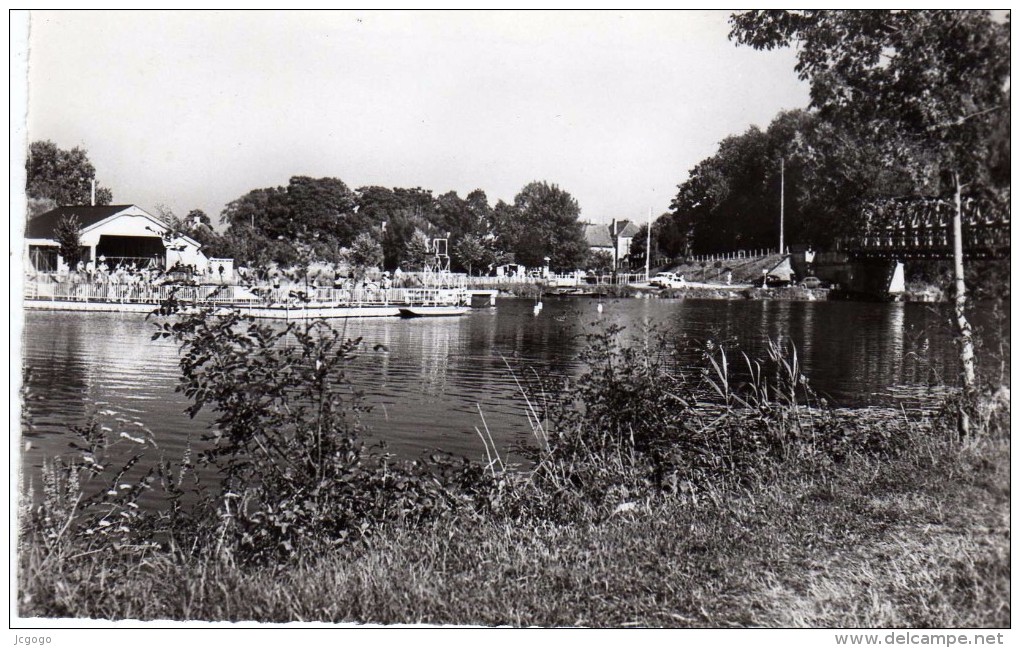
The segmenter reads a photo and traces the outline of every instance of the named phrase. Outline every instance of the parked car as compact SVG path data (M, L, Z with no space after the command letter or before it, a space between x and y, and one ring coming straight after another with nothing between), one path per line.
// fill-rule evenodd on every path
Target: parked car
M811 289L822 287L823 283L819 278L812 276L805 277L800 283L803 287Z
M679 286L680 282L678 277L676 274L669 272L658 272L649 282L651 286L662 288L671 288Z

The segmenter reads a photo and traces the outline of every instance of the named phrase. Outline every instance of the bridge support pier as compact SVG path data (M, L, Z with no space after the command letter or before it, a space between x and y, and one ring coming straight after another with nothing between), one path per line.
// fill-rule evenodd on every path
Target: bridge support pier
M853 259L843 253L816 254L815 262L816 276L834 285L838 285L840 290L847 293L882 299L905 292L905 275L903 262L896 259L883 258Z

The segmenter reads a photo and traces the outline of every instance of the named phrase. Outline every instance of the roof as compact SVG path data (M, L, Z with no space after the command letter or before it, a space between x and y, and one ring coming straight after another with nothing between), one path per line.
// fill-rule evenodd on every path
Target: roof
M629 237L633 238L638 232L640 228L630 220L622 220L617 222L617 231L619 237Z
M62 206L34 217L26 223L25 238L41 239L52 238L59 222L66 216L76 215L80 223L82 230L132 207L133 205L123 205L83 206Z
M613 243L609 233L609 226L604 224L585 224L584 235L589 247L597 247L613 248Z
M585 224L584 236L589 247L600 248L614 248L613 238L611 234L613 228L612 224L590 224ZM617 233L616 238L632 238L637 234L640 229L634 222L627 220L620 220L615 223Z

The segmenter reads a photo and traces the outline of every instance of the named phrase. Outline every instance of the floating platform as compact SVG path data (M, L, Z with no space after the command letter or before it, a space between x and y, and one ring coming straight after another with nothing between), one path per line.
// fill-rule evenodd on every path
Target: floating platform
M64 311L93 312L116 312L149 314L157 308L159 304L137 303L128 303L89 301L35 300L27 299L22 302L25 310Z
M236 311L257 319L280 319L289 320L328 319L386 317L396 317L401 315L400 310L397 306L374 305L366 306L320 306L310 305L306 306L296 305L260 306L231 305L224 308Z
M451 316L456 316L463 315L468 312L469 307L465 306L405 306L398 309L401 317L409 318L422 317Z
M444 305L362 305L358 306L336 305L266 305L218 304L213 303L205 305L218 310L239 312L257 319L280 319L288 321L295 320L357 318L453 316L466 314L470 310L468 306ZM25 310L96 312L114 312L148 314L158 308L159 304L92 301L32 300L23 301Z
M499 291L494 289L468 289L466 292L469 298L471 307L477 308L488 307L496 307L496 298Z

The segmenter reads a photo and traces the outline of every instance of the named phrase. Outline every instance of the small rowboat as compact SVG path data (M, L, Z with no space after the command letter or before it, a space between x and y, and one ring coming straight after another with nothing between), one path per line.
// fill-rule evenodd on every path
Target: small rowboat
M399 308L400 316L405 318L422 317L447 316L456 316L466 314L469 310L469 306L408 306Z

